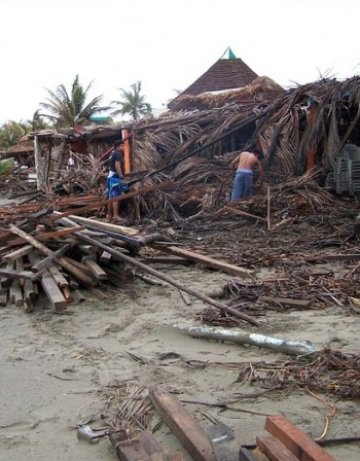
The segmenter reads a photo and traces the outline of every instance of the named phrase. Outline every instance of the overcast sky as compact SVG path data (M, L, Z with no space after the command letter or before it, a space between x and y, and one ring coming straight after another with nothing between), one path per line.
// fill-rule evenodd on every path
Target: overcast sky
M176 95L175 90L183 90L218 60L228 46L259 75L266 75L288 88L295 82L302 84L316 80L322 75L346 78L360 74L359 32L360 0L77 0L0 0L0 45L1 49L0 124L7 120L29 119L46 96L45 87L54 90L61 82L69 88L77 73L83 86L93 81L91 96L103 94L105 103L121 98L119 88L129 89L131 84L140 80L148 102L154 107L160 108Z

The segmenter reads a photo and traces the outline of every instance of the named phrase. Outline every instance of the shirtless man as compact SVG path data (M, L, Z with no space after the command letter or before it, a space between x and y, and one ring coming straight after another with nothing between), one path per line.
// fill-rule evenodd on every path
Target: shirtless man
M243 151L232 160L231 165L234 168L236 168L236 174L234 179L231 200L231 202L235 202L243 198L249 198L252 194L253 169L257 168L259 173L262 178L263 176L263 171L261 163L258 157L257 158L257 153L253 153L248 151Z

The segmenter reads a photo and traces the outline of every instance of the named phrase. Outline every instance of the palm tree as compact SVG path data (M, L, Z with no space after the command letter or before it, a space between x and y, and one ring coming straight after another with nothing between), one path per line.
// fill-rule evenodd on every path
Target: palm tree
M120 107L111 114L116 115L120 114L123 115L129 114L134 121L138 121L142 116L151 116L152 110L151 105L145 101L145 96L141 94L141 89L142 83L139 81L130 86L131 90L127 91L121 87L120 90L122 93L122 101L112 101L112 103Z
M26 135L30 131L30 127L23 122L7 121L0 128L0 149L6 149L18 143L22 137Z
M50 119L58 127L74 127L75 125L89 121L90 117L95 113L110 109L107 107L102 107L99 105L102 99L102 96L97 96L87 103L88 93L92 83L92 82L85 88L80 84L78 75L76 75L71 88L71 93L69 94L65 86L61 84L53 91L46 89L49 96L44 103L40 103L40 107L49 112L43 115Z
M39 110L36 110L33 115L32 119L28 119L26 122L29 127L30 127L31 131L36 131L44 129L49 128L49 126L44 120L44 115L41 114Z

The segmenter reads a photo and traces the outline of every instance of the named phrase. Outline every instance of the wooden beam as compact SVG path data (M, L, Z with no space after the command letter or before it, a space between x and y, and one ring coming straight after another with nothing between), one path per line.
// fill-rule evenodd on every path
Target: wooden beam
M58 287L55 281L49 272L46 271L43 275L41 279L41 284L53 308L58 312L66 310L67 306L67 303L62 293Z
M50 273L60 288L65 288L69 286L69 283L60 271L56 266L53 266L48 269Z
M101 280L105 280L107 279L107 275L105 271L100 267L94 259L93 260L91 256L89 257L84 257L83 256L82 261L88 268L95 277L96 279Z
M155 408L163 420L169 427L193 459L197 461L216 461L216 456L211 441L206 433L195 419L192 414L188 412L178 400L172 395L154 390L150 390L150 398Z
M153 264L157 263L162 264L167 264L188 265L193 263L193 262L182 257L172 256L147 256L139 258L140 261L145 263L148 264Z
M151 267L144 264L132 257L130 257L111 247L105 245L81 232L80 232L75 235L83 241L93 245L117 257L124 262L136 267L160 279L165 281L195 297L215 307L236 317L246 321L258 327L259 322L250 316L228 306L220 303L208 296L198 291L187 285L181 283L169 276Z
M91 286L95 284L94 280L86 274L85 274L70 262L63 257L58 258L58 263L65 269L85 284ZM10 224L9 228L11 232L26 240L27 241L42 253L48 256L53 253L51 250L42 243L36 240L36 239L12 224Z
M71 247L71 245L70 244L66 244L64 245L54 252L52 252L45 258L36 262L37 263L33 264L32 269L34 272L44 270L42 269L47 269L57 261L59 257L63 256Z
M299 461L297 457L284 446L281 441L270 435L261 435L256 437L257 445L262 452L272 461Z
M23 306L24 303L22 293L21 288L18 283L13 283L10 288L10 302L18 307Z
M297 457L299 461L335 461L335 459L315 442L306 434L282 415L274 415L266 418L265 429L272 435L280 440L286 447L290 451Z
M10 252L3 256L3 259L6 261L12 261L24 256L32 252L34 248L33 247L33 246L29 244Z
M1 280L4 278L7 279L29 279L34 280L36 274L30 271L17 271L13 269L5 270L7 269L0 269L0 275L3 276Z
M249 278L253 277L253 271L231 264L210 257L206 255L200 254L193 251L188 250L170 245L171 246L160 246L155 243L150 245L163 251L189 260L196 263L200 264L204 266L237 276L244 278Z
M106 199L102 201L97 200L93 203L89 205L81 207L77 209L61 213L57 215L54 214L50 219L54 221L60 219L64 217L81 213L85 211L93 210L97 210L103 207L107 206L108 203L118 202L126 200L132 197L138 196L149 192L153 192L162 189L168 189L172 187L174 183L171 181L165 181L167 182L160 183L150 186L135 190L112 199Z

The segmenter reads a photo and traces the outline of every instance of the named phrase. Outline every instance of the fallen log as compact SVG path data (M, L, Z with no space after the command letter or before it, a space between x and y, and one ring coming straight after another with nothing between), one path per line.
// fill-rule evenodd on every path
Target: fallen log
M296 355L315 354L320 352L320 348L316 348L312 343L308 341L300 342L276 338L255 333L245 334L237 330L218 327L195 326L191 326L184 324L176 324L174 328L188 335L196 338L207 339L218 341L224 341L244 345L251 345L272 350L290 355Z

